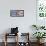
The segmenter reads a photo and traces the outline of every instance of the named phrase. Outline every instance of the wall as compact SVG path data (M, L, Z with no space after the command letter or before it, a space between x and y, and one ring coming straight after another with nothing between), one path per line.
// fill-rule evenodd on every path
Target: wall
M19 32L30 32L30 35L32 35L32 31L30 27L32 24L36 24L36 0L0 0L0 34L4 34L2 33L7 32L10 30L6 31L6 30L12 27L17 27L15 26L19 27ZM24 11L24 17L10 17L10 10L13 9L13 10L16 9L14 10L19 9L23 9Z

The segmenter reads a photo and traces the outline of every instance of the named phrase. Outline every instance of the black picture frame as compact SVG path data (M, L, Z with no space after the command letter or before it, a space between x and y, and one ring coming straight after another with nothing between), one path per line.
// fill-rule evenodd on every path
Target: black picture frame
M10 16L13 17L24 17L24 10L10 10Z

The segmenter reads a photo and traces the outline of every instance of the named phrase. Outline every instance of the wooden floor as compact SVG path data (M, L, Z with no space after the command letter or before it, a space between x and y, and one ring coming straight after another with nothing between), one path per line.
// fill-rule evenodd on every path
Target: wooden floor
M11 42L10 44L9 42L7 46L15 46L15 42L13 43ZM30 43L30 46L37 46L37 43L32 43L34 42ZM4 45L3 41L2 44L0 41L0 46L4 46ZM46 46L46 43L42 44L44 45L40 45L42 46ZM24 46L25 46L25 45L24 44Z

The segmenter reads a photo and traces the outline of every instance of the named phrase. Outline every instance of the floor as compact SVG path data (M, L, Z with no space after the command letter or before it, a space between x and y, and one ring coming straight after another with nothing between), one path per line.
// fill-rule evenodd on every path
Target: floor
M6 46L15 46L15 43L8 43L8 45ZM37 46L37 43L32 43L34 42L30 43L31 45L29 46ZM0 46L5 46L3 45L5 44L0 42ZM46 46L46 43L43 43L45 44L40 46ZM24 46L26 45L22 45L20 46Z

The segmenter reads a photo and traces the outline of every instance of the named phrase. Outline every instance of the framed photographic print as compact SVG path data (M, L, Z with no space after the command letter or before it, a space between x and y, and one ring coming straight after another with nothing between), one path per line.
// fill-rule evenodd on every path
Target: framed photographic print
M45 22L46 24L46 0L37 0L36 9L37 10L36 17L36 24L41 25L46 25Z
M10 10L10 16L13 17L24 17L24 10Z
M37 15L40 17L44 17L42 18L46 17L46 0L37 0Z

